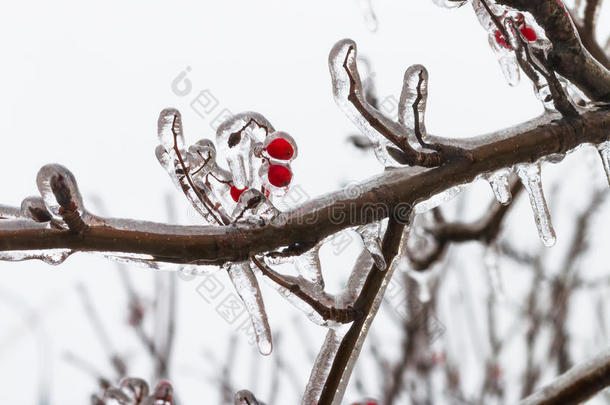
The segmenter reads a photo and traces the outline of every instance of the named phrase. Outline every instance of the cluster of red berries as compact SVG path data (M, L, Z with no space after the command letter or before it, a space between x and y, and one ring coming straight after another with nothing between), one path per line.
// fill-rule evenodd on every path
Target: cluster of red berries
M521 14L517 16L516 22L517 26L523 36L528 42L532 42L537 40L537 36L534 29L526 25L524 16ZM500 30L496 29L494 33L495 40L501 47L511 50L515 49L506 41Z
M294 141L286 134L279 133L275 136L271 135L265 144L264 151L269 158L280 161L291 161L295 155ZM280 163L273 163L266 157L268 163L267 170L267 177L270 184L276 187L281 188L288 186L292 179L292 172L288 166ZM235 202L238 202L241 195L247 188L239 189L232 184L230 191L230 195ZM268 196L268 192L264 193Z

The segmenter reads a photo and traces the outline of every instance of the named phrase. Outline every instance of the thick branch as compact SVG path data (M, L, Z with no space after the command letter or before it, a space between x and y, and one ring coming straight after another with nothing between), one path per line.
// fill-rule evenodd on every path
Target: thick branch
M604 352L595 358L572 368L560 376L553 382L539 391L519 402L519 405L541 405L564 404L575 404L580 403L588 399L610 385L610 350Z
M550 67L555 70L582 90L591 99L598 101L610 102L610 71L592 57L590 53L583 47L568 12L558 0L542 0L538 1L524 0L497 0L498 3L524 11L530 12L535 18L537 23L542 27L553 46L548 56Z
M440 167L423 170L409 168L392 170L359 185L359 194L354 197L353 188L347 193L339 191L315 199L282 216L281 220L265 226L255 228L236 225L210 227L176 226L133 221L127 226L118 227L115 220L100 224L92 223L86 231L79 235L65 230L36 228L19 229L7 227L4 231L0 220L0 251L56 249L60 248L78 251L99 251L150 255L155 260L178 263L199 263L220 264L225 262L246 260L253 255L300 243L311 244L348 227L377 221L398 210L404 209L454 186L473 181L477 176L519 163L532 162L551 154L564 153L582 144L589 143L597 144L607 140L610 132L610 113L607 109L584 113L579 119L551 120L559 116L546 116L494 134L456 142L471 153L472 159L460 159Z

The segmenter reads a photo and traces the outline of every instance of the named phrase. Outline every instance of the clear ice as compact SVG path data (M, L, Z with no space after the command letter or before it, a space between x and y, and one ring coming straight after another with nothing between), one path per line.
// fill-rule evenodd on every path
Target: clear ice
M264 306L263 298L256 278L250 267L248 262L232 264L228 267L228 273L233 284L250 316L254 330L258 346L259 352L264 355L269 355L272 350L272 336Z
M550 247L554 245L556 240L555 232L551 222L551 218L543 192L541 177L540 163L534 163L532 164L520 164L515 166L515 170L528 194L540 238L545 246Z

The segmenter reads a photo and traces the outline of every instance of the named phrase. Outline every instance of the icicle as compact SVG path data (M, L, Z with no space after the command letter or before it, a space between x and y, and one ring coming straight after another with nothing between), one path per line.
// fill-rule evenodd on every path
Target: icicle
M61 264L73 253L71 250L61 249L49 249L51 250L31 251L14 251L0 252L0 261L4 261L17 262L29 260L40 260L51 265L57 265Z
M234 264L229 266L228 272L232 282L236 290L240 296L250 316L256 337L257 342L260 354L269 355L272 350L272 337L266 314L262 297L257 280L248 263L244 263Z
M510 172L508 169L502 169L485 176L485 178L489 183L496 199L500 204L505 205L509 204L512 199L510 188L509 178Z
M335 102L353 124L365 135L369 138L374 147L375 154L378 161L386 167L395 167L400 166L388 153L386 147L392 145L388 140L375 129L363 115L362 109L369 116L394 133L399 134L405 132L402 127L385 116L367 102L357 67L357 51L355 41L344 39L335 44L329 55L329 68L332 80L333 92Z
M597 147L600 157L601 157L605 173L608 180L609 186L610 184L610 141L605 141L605 142L598 144Z
M492 243L485 248L483 260L487 273L489 281L490 286L493 292L498 300L503 300L505 295L498 262L499 260L499 254L497 245Z
M378 23L376 15L372 5L372 0L357 0L361 8L367 29L372 32L376 32L378 28Z
M515 170L529 196L530 202L534 215L536 224L540 238L545 246L550 247L554 245L556 240L555 232L552 225L549 211L544 197L541 180L540 164L520 164L515 166Z
M280 212L261 192L255 189L248 189L240 195L239 200L233 212L232 219L237 222L244 222L256 224L263 224L268 223L278 216Z
M432 0L434 4L440 7L451 9L453 8L457 8L462 6L468 2L468 0Z
M320 244L295 258L295 265L300 277L313 284L320 287L323 291L324 283L319 253L321 245Z
M84 206L74 175L66 168L58 164L47 164L40 169L37 176L37 185L47 209L55 219L62 220L62 207L71 207L70 209L77 212L82 216L84 212Z
M328 331L324 342L317 356L308 381L301 403L301 405L309 405L316 404L322 391L324 384L329 373L334 359L347 329L344 328L338 331L331 329Z
M520 70L517 61L516 57L511 53L504 53L498 56L498 61L500 65L503 74L508 84L513 87L518 85L520 81Z
M380 230L381 232L381 222L377 222L365 225L357 227L356 231L362 239L366 249L374 260L376 265L379 270L386 270L387 266L385 261L381 247Z

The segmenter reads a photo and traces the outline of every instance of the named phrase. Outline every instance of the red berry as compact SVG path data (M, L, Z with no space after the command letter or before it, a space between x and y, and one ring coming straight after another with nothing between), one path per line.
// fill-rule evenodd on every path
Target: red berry
M520 30L522 34L529 42L535 41L537 38L537 36L535 32L532 28L528 27L524 27Z
M230 194L232 198L235 202L238 202L241 195L247 188L239 189L237 187L233 186L231 186L230 190Z
M280 165L270 165L268 171L268 177L269 181L273 186L280 187L284 187L291 183L292 173L287 167Z
M507 49L512 49L512 46L508 44L507 43L500 30L495 30L494 35L496 42L501 46Z
M294 155L294 150L292 146L286 139L282 138L277 138L270 142L266 149L268 154L272 157L276 159L283 160L289 160Z

